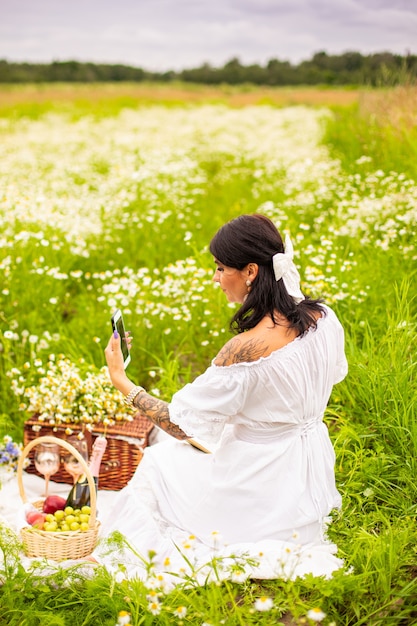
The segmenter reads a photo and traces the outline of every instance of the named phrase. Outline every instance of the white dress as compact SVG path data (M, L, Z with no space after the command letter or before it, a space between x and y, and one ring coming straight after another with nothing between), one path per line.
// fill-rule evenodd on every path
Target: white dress
M171 438L147 448L132 481L119 493L114 511L103 524L103 536L116 529L126 537L134 551L110 548L104 541L94 552L96 559L113 571L122 565L125 575L145 579L149 577L149 551L153 551L151 574L165 572L189 576L200 582L212 577L294 578L305 573L328 576L342 564L334 554L336 549L324 536L324 525L331 510L341 505L341 498L335 486L334 469L335 455L323 417L334 384L342 380L347 372L343 329L333 311L326 306L327 315L319 319L317 327L268 356L252 362L220 367L213 364L201 375L174 395L169 406L170 419L188 434L215 446L213 454L206 454L181 441ZM216 557L216 567L204 567L212 557Z

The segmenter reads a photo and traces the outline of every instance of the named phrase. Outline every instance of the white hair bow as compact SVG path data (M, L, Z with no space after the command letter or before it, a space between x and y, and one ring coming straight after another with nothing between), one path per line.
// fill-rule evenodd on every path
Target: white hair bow
M288 293L294 300L297 304L305 298L300 289L300 275L293 261L293 257L294 255L292 242L288 234L286 234L285 241L285 253L276 253L272 258L275 277L277 281L282 278L286 289Z

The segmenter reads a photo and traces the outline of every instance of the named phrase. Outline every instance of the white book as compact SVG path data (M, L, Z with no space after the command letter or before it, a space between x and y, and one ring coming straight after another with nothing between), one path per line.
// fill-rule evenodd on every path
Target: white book
M207 444L207 443L199 439L193 438L189 438L185 441L191 445L201 451L205 453L209 453L209 454L213 452L216 446L211 444Z

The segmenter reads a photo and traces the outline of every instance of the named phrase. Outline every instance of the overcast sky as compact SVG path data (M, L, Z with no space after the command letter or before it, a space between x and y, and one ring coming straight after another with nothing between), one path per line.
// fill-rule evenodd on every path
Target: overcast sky
M400 54L417 53L417 0L0 0L0 57L9 61L49 62L55 60L74 60L111 63L123 63L152 71L177 70L195 67L207 62L214 66L221 66L233 57L238 57L243 64L257 63L264 65L271 57L297 63L324 49L329 55L354 50L366 54L389 51Z

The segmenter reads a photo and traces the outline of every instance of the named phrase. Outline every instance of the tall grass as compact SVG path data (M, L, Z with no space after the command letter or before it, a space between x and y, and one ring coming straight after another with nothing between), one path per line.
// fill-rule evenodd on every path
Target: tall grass
M93 576L78 568L45 570L40 566L26 572L20 561L19 544L4 526L0 533L3 562L0 566L0 625L99 624L114 626L120 609L130 612L132 624L281 624L288 626L313 623L306 615L315 606L327 614L322 624L384 626L417 624L416 530L416 323L416 253L417 192L411 160L413 141L404 147L403 132L413 136L414 92L369 92L354 111L347 106L330 111L309 107L252 106L266 97L265 93L250 89L251 106L226 107L224 90L179 92L174 109L161 106L161 92L147 93L148 102L128 99L114 87L103 108L96 104L104 94L89 91L82 103L74 95L58 107L41 92L42 109L31 109L32 88L3 92L2 97L22 98L15 118L5 106L1 127L4 157L0 172L4 191L1 198L0 381L0 432L21 439L25 413L18 408L24 398L11 393L11 379L35 376L35 363L53 352L101 366L111 310L120 305L135 339L131 377L166 399L180 386L202 371L228 336L227 323L233 312L210 282L213 266L206 244L221 223L243 212L262 211L293 236L305 292L323 296L336 310L345 328L349 371L347 379L335 387L325 418L336 450L336 479L343 498L343 510L334 513L329 532L347 566L331 579L254 580L152 590L139 581L118 580L99 568ZM264 596L273 599L273 608L262 613L255 601ZM157 592L159 612L153 615L151 603ZM185 617L177 613L180 606L187 608Z
M380 168L386 173L392 171L404 173L417 180L417 88L414 84L395 88L361 92L357 102L352 103L349 107L335 106L334 122L327 125L326 140L332 147L347 170L354 171L356 161L365 156L370 158L369 168L374 170Z
M322 87L258 87L248 84L234 86L225 84L213 87L205 85L175 82L171 83L114 83L82 84L67 83L14 85L3 84L0 88L0 115L17 119L21 117L36 119L51 111L70 114L74 117L86 115L97 117L115 115L124 109L159 104L170 107L175 106L191 106L207 104L223 104L234 107L241 107L257 105L289 106L294 105L305 105L317 107L335 105L343 106L356 102L361 91L357 89Z

